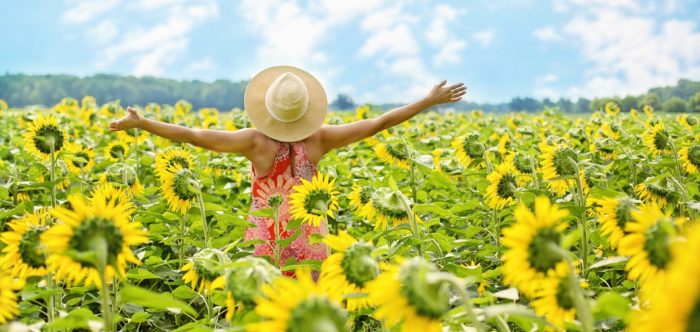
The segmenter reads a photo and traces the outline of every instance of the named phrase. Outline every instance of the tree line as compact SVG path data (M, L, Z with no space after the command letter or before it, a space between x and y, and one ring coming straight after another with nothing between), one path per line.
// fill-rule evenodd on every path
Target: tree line
M141 77L101 74L85 77L80 77L69 75L43 75L5 74L0 77L0 97L13 107L36 105L53 106L65 97L81 98L87 95L95 97L101 103L119 99L123 105L145 105L152 102L171 105L182 99L186 100L192 104L194 109L213 107L223 111L235 108L243 108L243 97L247 81L234 82L227 80L219 80L212 82L205 82L196 80L184 81L152 77ZM480 109L487 112L506 112L515 111L536 112L546 107L558 107L562 112L579 113L600 110L609 101L616 102L624 113L634 108L640 109L645 105L650 105L656 110L671 112L700 112L700 82L682 79L674 86L652 88L645 94L620 97L580 98L576 100L561 98L557 100L516 97L509 102L492 104L463 101L456 105L448 106L461 110ZM350 96L341 94L330 104L330 108L342 110L353 109L356 105ZM384 109L393 108L395 104L380 105Z

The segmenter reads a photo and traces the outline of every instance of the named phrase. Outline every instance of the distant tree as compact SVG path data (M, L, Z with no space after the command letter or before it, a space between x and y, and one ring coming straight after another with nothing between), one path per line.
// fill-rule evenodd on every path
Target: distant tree
M677 97L673 96L675 97L672 97L664 103L663 109L665 112L682 113L687 112L688 108L688 103L687 105L686 101L681 98Z
M585 98L579 98L576 103L575 110L575 112L580 113L589 112L590 108L591 101Z
M641 110L645 105L647 105L651 106L654 110L661 110L662 108L661 99L656 93L650 92L640 99L638 106Z
M605 109L605 105L609 102L614 102L618 104L619 107L620 103L619 98L594 98L589 107L591 111L602 111Z
M575 111L574 108L574 104L568 99L564 98L560 98L557 102L556 104L560 111L566 113L570 113Z
M345 94L339 94L336 99L336 100L331 103L330 107L337 110L351 110L355 108L355 104L351 98L351 97Z
M526 98L514 97L509 104L509 106L511 111L517 111L536 112L542 108L542 104L538 101L534 99L528 97Z
M631 108L636 108L638 104L638 99L640 98L633 96L629 95L620 100L620 106L622 111L625 112L629 112Z
M692 112L700 112L700 92L697 92L695 95L690 98L689 103L689 111Z

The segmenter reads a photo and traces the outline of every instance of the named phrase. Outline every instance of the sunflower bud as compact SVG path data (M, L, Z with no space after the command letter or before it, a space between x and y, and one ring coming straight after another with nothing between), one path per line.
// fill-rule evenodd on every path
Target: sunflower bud
M276 277L281 275L280 271L266 260L258 257L248 256L236 260L228 271L226 287L236 301L248 305L252 305L256 297L260 294L260 290L263 285L271 282Z
M405 261L399 269L398 278L402 286L402 292L408 301L416 310L420 315L438 319L450 309L449 298L449 284L445 281L439 278L431 278L431 274L439 271L434 265L421 258L416 257Z

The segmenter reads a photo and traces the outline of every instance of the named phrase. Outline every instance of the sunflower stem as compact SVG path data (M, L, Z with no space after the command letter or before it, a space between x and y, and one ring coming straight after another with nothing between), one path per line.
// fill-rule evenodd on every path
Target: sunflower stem
M204 236L204 246L205 248L209 248L209 229L206 217L206 212L204 207L204 203L201 191L201 188L196 188L198 189L197 198L201 217Z
M275 261L277 264L278 268L281 268L281 250L279 242L280 240L280 233L279 215L278 206L274 207L273 208L273 217L275 228L275 245L274 247Z
M408 217L412 233L417 243L417 249L420 257L424 256L423 255L422 242L422 238L415 216L408 200L406 196L401 192L397 190L397 194L400 200L403 205Z
M463 281L454 277L451 275L447 275L441 279L449 283L458 293L462 301L463 306L466 310L467 314L473 325L474 329L478 332L482 332L486 331L483 326L481 322L480 322L472 304L471 299L469 295L466 291Z
M498 223L499 222L496 209L492 209L492 222L494 229L494 234L496 245L497 248L500 249L500 231Z
M581 258L582 262L582 274L585 279L587 277L588 269L588 232L587 221L585 217L585 199L582 182L581 181L581 175L579 167L577 163L570 158L569 159L574 166L576 173L576 189L577 205L583 208L584 212L580 215L578 217L579 224L582 229L582 233L580 253Z
M593 328L594 322L590 306L586 300L585 295L574 271L575 271L574 265L568 252L559 246L553 243L549 243L548 247L552 252L556 252L568 265L570 272L567 278L571 292L570 296L572 296L577 317L581 324L583 332L594 332Z
M47 285L47 289L50 295L47 300L47 310L48 324L52 327L48 328L49 332L55 331L51 324L55 321L56 312L56 308L55 297L52 293L55 286L53 282L53 272L48 272L45 276L46 281Z
M180 220L180 236L181 234L180 244L178 250L178 256L180 263L179 262L181 270L184 265L185 247L186 243L185 239L186 235L186 214L182 212Z
M405 141L405 138L402 139L404 148L409 160L410 176L410 184L412 192L412 198L414 202L417 202L417 188L415 178L415 168L413 158L413 156L406 140Z
M109 332L113 331L112 312L111 313L110 302L109 288L107 285L106 271L107 265L108 245L106 241L101 235L92 239L92 246L97 255L97 268L100 279L101 287L100 286L102 314L104 323L104 331Z
M54 207L56 206L56 197L55 184L54 182L56 178L55 165L56 160L55 155L55 146L52 138L49 143L50 147L50 170L51 192L51 206Z

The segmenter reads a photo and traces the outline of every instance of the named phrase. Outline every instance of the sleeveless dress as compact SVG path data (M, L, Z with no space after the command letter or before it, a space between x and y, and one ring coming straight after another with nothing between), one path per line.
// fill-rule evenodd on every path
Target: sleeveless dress
M276 156L271 169L267 175L259 176L255 175L255 170L251 165L252 183L252 200L249 221L257 226L246 229L245 234L245 240L262 240L267 241L275 239L275 226L274 219L270 218L253 216L252 212L259 209L270 208L269 200L276 196L282 199L279 209L280 236L283 240L294 234L295 230L285 230L287 224L292 218L289 212L289 195L294 192L293 187L301 183L302 178L310 181L317 172L317 166L309 160L306 145L302 142L287 143L277 142L278 146ZM297 261L306 260L324 260L328 254L327 246L322 243L310 244L309 239L312 234L320 234L325 236L328 232L324 225L317 227L302 222L300 235L281 253L281 263L285 263L290 257ZM255 246L254 256L268 256L274 259L274 244L261 243Z

